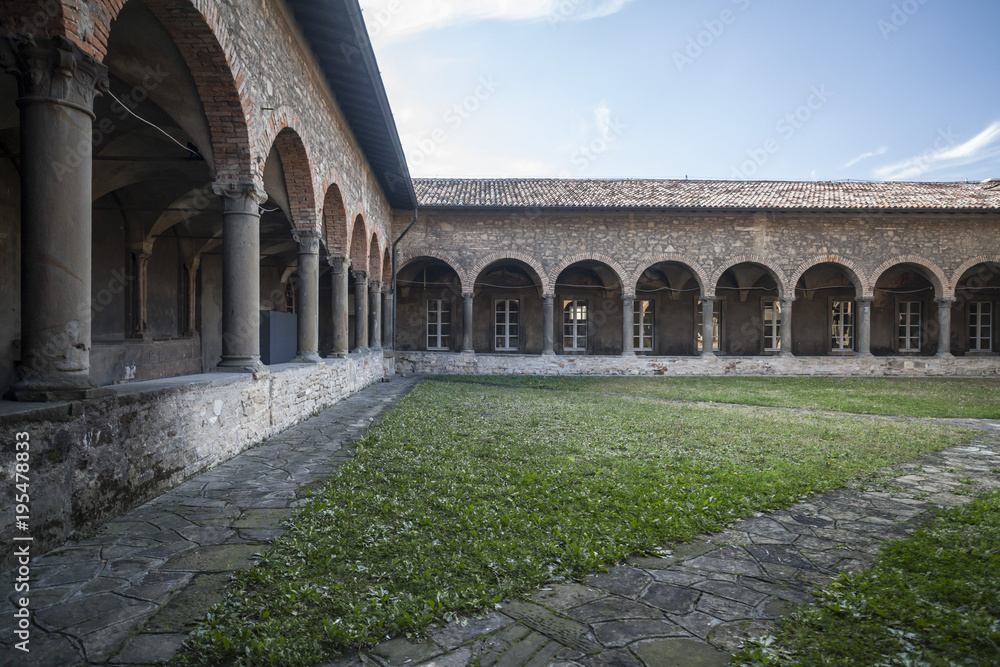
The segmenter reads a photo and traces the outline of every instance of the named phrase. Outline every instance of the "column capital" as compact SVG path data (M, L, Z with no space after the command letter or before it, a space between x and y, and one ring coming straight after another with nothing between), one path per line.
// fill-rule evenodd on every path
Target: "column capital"
M793 304L797 301L797 297L793 296L784 296L778 300L783 304L789 304L789 305Z
M635 301L637 297L636 296L635 294L622 294L622 297L621 297L623 301Z
M367 270L351 270L351 276L354 280L359 282L363 281L367 281L369 275Z
M392 287L392 282L386 282L383 286L382 291L383 295L390 298L394 295L394 291Z
M937 303L942 307L949 307L953 305L957 302L957 298L936 298L935 301Z
M462 295L463 300L473 300L475 296L474 292L463 292Z
M871 304L875 301L873 296L860 296L855 299L856 302L862 305Z
M267 194L254 183L234 183L216 182L211 185L214 194L223 200L224 213L236 213L250 215L260 218L259 206L267 199Z
M701 301L706 302L714 302L719 300L719 297L715 295L708 296L704 295L703 294L700 298Z
M554 294L543 294L543 299L546 300L554 301L558 295Z
M109 89L108 68L84 53L80 48L65 37L60 36L35 42L8 37L6 47L0 55L0 69L12 74L18 81L20 98L17 104L22 105L32 102L45 102L63 105L82 111L94 118L93 107L95 98Z
M331 272L336 275L342 275L350 268L351 262L348 257L338 256L327 256L327 262L331 268Z
M373 294L381 293L383 286L381 280L372 280L368 282L369 292Z
M292 233L293 238L299 246L299 254L319 254L321 237L321 233L318 230L306 229L304 230L294 230Z

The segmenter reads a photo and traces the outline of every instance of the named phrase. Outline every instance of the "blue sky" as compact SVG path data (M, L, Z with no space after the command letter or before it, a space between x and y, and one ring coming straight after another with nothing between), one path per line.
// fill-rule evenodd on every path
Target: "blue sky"
M521 177L836 180L982 180L1000 176L1000 4L995 0L701 0L361 0L412 175L419 177Z

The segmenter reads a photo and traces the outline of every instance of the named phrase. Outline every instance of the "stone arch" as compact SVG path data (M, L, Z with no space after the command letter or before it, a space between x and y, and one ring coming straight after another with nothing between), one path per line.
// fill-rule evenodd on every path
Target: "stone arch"
M397 274L409 264L420 259L431 259L440 261L446 264L458 275L463 293L464 292L472 291L473 283L469 278L461 261L450 253L418 249L408 249L400 251L397 261L398 263Z
M807 271L816 266L823 264L838 264L855 286L858 297L872 297L874 285L859 264L848 258L835 255L821 255L813 258L801 264L792 276L785 288L785 294L795 294L798 283Z
M506 260L514 260L522 262L530 268L535 274L540 286L544 291L549 289L549 280L547 275L541 266L541 264L528 254L517 251L503 251L490 254L478 260L469 274L474 282L485 269L496 262ZM551 289L554 291L554 282L553 280ZM470 284L469 289L473 288L475 284ZM552 293L548 291L544 293Z
M629 278L628 284L634 291L646 270L657 264L669 262L680 264L690 271L698 283L703 295L709 282L708 275L700 264L691 257L682 253L666 253L664 254L648 255L642 258L638 267Z
M981 264L1000 264L1000 255L981 255L967 261L960 266L953 275L952 279L948 285L944 298L954 298L959 284L967 271Z
M545 292L550 294L555 293L555 288L559 275L568 268L577 263L587 261L594 261L602 263L612 270L624 291L625 285L622 277L628 275L619 262L607 255L602 253L581 253L571 257L560 264L558 269L549 278L549 282L545 286Z
M326 190L323 205L322 218L324 225L328 253L332 256L347 256L349 249L349 220L347 216L342 193L338 184L332 182Z
M787 293L786 289L787 281L783 271L761 256L753 254L745 254L731 258L721 265L711 274L709 282L706 287L705 297L715 297L718 283L726 271L739 265L749 263L760 265L770 272L776 283L779 297L784 298Z
M896 265L905 264L913 265L922 269L927 273L927 277L935 289L935 297L944 299L949 293L953 295L954 289L944 276L944 272L934 263L922 257L915 255L900 255L887 260L880 265L871 273L870 278L873 290L875 285L884 273Z
M285 176L285 184L288 195L293 228L299 230L312 230L317 228L317 209L309 151L298 132L290 126L285 126L278 132L273 141L273 147L277 150Z
M211 138L213 179L225 184L244 184L249 182L262 188L262 161L254 162L254 143L251 138L253 109L246 85L247 74L217 9L210 0L141 0L168 32L181 54L193 78L208 121ZM97 60L104 59L113 22L126 4L126 0L99 0L92 5L92 22L66 22L66 35Z
M368 271L369 255L368 238L365 221L362 215L358 215L353 224L351 232L350 257L353 271Z

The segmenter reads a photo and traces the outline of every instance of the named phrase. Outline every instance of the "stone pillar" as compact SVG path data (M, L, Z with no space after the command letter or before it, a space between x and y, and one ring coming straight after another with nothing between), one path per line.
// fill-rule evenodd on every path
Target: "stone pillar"
M348 272L350 265L350 260L345 257L331 257L327 259L331 267L333 335L333 349L329 358L347 358L349 351L349 279Z
M382 349L381 334L381 309L382 281L374 280L369 283L369 333L370 337L369 344L370 349L378 351Z
M148 329L148 265L151 258L151 244L143 243L133 249L132 253L135 260L136 273L135 280L135 311L132 336L138 339L151 339Z
M97 94L108 87L107 69L61 36L32 44L10 39L8 56L0 56L0 67L18 79L20 120L21 186L21 320L22 356L19 368L21 379L13 388L14 397L22 401L72 400L97 395L90 380L92 273L92 162L93 103Z
M463 315L463 335L461 353L474 353L473 338L473 316L474 292L462 293L463 301L462 313Z
M858 345L858 356L872 356L871 347L871 320L873 297L861 297L857 299L858 309L857 337Z
M259 336L260 322L260 239L259 235L260 217L259 205L266 199L266 194L254 184L235 185L218 183L213 185L213 191L223 199L223 314L222 359L216 369L221 372L254 372L261 369Z
M187 296L188 304L187 323L185 336L192 337L196 336L197 310L197 276L200 265L200 258L196 258L187 266L188 278L188 292Z
M364 270L352 271L352 276L355 281L355 340L356 344L352 352L367 352L366 344L368 339L367 302L368 298L367 289L368 272Z
M940 298L935 300L938 304L938 322L939 328L938 347L938 351L936 355L939 358L952 358L951 347L951 330L952 308L957 299L951 298Z
M320 232L313 230L300 230L293 232L293 237L299 245L297 275L298 279L297 328L298 350L294 363L320 363L322 360L318 353L319 343L319 268Z
M716 356L713 349L714 331L714 306L718 298L702 296L702 311L703 323L702 330L703 348L702 357L707 358L713 358Z
M781 298L781 350L779 356L786 357L794 356L793 351L792 326L795 297Z
M552 294L545 294L543 297L543 346L542 355L547 356L555 355L554 348L554 310L556 295Z
M395 308L394 301L394 293L390 288L386 287L383 292L382 297L382 322L383 320L382 332L383 348L390 350L394 349L394 312Z
M635 295L623 295L623 356L635 356L634 333L634 309Z

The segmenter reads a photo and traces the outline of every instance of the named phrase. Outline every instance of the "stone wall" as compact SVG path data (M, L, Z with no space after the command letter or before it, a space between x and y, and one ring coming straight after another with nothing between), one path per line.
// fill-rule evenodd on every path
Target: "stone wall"
M87 401L47 405L0 403L0 431L4 461L14 461L15 433L26 432L30 437L31 532L37 553L58 545L74 534L84 532L160 494L205 469L215 466L394 372L395 359L373 352L315 365L291 365L271 367L270 372L259 375L212 374L136 383L112 388L109 397ZM4 516L0 539L8 541L14 532L13 492L0 496L0 515ZM14 465L6 465L0 474L5 488L14 489Z
M480 375L547 375L554 376L577 375L688 376L866 376L921 377L953 376L968 377L1000 376L1000 360L996 357L936 358L867 357L718 357L710 359L699 357L541 356L438 353L433 352L396 352L396 370L403 374Z

